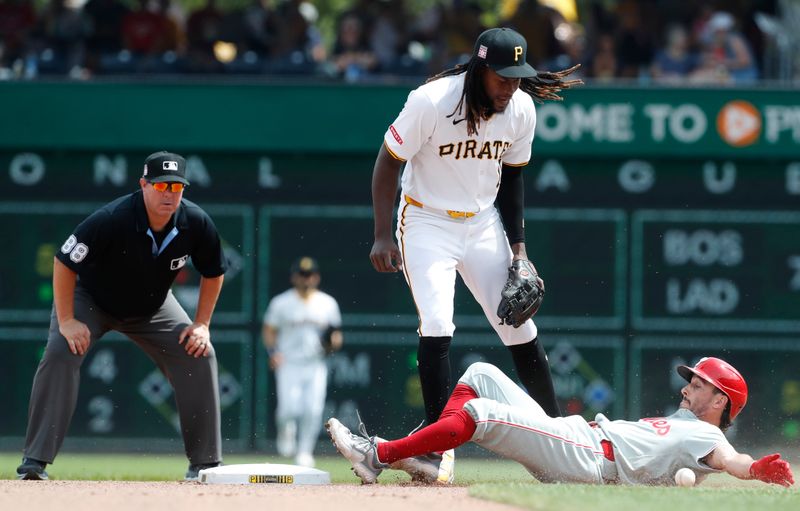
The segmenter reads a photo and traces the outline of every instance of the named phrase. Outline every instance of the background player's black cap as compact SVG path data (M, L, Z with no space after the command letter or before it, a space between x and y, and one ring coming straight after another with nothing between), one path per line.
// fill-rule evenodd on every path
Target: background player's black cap
M527 63L527 42L521 34L509 28L492 28L483 32L476 41L472 57L481 61L485 61L487 65L501 76L511 78L531 78L537 76L537 71Z
M293 262L290 270L292 274L296 273L307 274L319 273L319 268L318 264L316 260L312 258L307 256L303 256Z
M177 154L164 151L160 151L152 154L147 157L144 164L143 177L150 182L179 182L188 185L190 184L186 177L186 163L184 158Z

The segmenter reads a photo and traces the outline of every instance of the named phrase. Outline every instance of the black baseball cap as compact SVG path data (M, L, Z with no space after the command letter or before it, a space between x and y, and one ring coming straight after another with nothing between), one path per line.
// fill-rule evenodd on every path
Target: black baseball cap
M306 274L319 273L319 267L317 262L313 257L303 256L298 259L292 263L290 272L293 274L298 273L302 274Z
M485 31L477 38L472 57L484 62L494 71L501 76L509 78L533 78L539 73L527 63L527 42L521 34L509 28L493 28Z
M190 184L186 177L186 163L184 158L177 154L164 151L159 151L148 156L145 161L144 165L143 176L147 181L155 183L160 182L179 182L188 185Z

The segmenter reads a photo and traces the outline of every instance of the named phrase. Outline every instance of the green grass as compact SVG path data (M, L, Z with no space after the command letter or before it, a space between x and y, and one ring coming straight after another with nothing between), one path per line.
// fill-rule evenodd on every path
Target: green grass
M797 511L800 507L800 493L794 488L788 490L781 487L755 482L740 482L725 476L712 476L701 486L691 488L669 487L646 487L600 486L564 484L547 485L516 482L496 484L478 484L470 488L470 494L475 497L508 504L531 510L586 511L669 511L684 510L723 511Z
M754 481L739 481L726 475L712 475L699 488L602 486L563 484L546 485L537 483L520 465L506 460L466 458L456 460L456 483L461 486L468 486L473 497L504 503L530 510L585 511L673 511L687 509L701 509L705 511L800 511L800 493L797 486L787 489ZM187 462L183 456L159 454L87 454L64 452L48 470L53 480L71 480L182 481ZM317 457L317 467L330 473L333 483L358 484L358 479L351 473L349 463L339 457L323 457ZM288 459L265 455L226 455L226 464L261 463L292 463ZM0 479L12 479L20 458L19 453L0 453ZM381 484L407 483L408 476L400 472L387 471L380 478Z
M65 452L60 454L53 465L48 465L47 471L51 478L57 480L90 480L167 481L181 480L188 464L185 457L179 455L161 454L90 454ZM461 459L456 463L457 484L469 485L481 482L496 483L512 481L527 482L533 480L519 464L497 459ZM333 483L358 483L358 478L350 471L350 464L342 457L317 457L317 468L329 472ZM290 459L267 455L225 455L225 464L268 463L293 463ZM21 455L17 453L0 453L0 479L15 479L15 470L21 459ZM381 483L387 484L409 482L409 476L397 471L387 471L380 478Z

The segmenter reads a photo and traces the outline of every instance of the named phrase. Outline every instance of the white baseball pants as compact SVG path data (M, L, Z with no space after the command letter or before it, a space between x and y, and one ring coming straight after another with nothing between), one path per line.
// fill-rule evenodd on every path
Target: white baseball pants
M512 259L512 253L499 214L495 208L485 210L471 217L454 218L444 212L410 204L402 199L398 213L397 237L404 263L404 273L417 309L419 318L418 335L428 337L452 336L455 330L453 320L456 271L460 275L504 344L508 346L526 343L536 338L538 330L531 319L518 328L500 324L496 313Z

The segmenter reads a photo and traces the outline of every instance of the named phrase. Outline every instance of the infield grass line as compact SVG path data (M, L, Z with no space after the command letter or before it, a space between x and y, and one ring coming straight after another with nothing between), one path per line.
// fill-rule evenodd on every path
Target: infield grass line
M795 487L788 489L774 485L766 485L757 481L740 481L728 476L712 476L700 486L691 488L671 487L616 486L522 483L477 484L470 487L470 495L474 497L507 504L531 511L665 511L688 510L717 511L749 511L758 510L781 511L795 511L800 509L800 491Z
M788 489L755 481L741 481L725 475L711 475L701 486L693 488L606 486L567 484L539 484L519 465L509 460L461 457L456 462L456 486L468 487L472 497L503 503L523 509L537 511L669 511L696 509L707 511L795 511L800 510L800 490L798 486ZM182 481L188 462L183 455L158 453L108 453L104 454L63 452L47 469L53 480ZM359 480L351 471L347 461L338 456L318 456L317 468L329 472L333 484L359 485ZM264 454L225 455L225 464L278 463L292 463L290 459ZM13 479L22 455L15 452L0 452L0 479ZM407 485L410 481L405 473L388 470L379 479L380 485Z

